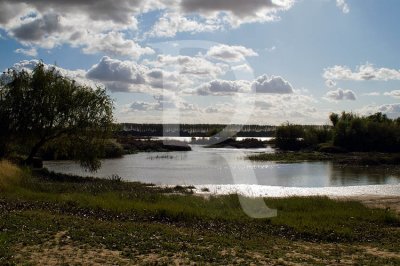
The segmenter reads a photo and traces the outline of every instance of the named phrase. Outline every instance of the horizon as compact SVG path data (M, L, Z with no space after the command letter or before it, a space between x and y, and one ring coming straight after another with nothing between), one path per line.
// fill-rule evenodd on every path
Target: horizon
M34 2L5 0L0 2L0 42L2 46L0 53L0 69L31 69L40 58L48 66L55 64L60 72L82 84L105 87L108 93L115 101L115 117L117 123L175 124L277 125L284 123L315 125L328 125L330 113L351 112L362 115L382 112L393 118L400 117L400 55L397 50L400 45L400 33L397 28L399 1L314 0L306 1L291 0L249 1L215 1L177 0L161 1L157 0L132 2L125 0L115 3L105 0L97 1L96 5L85 2L66 3L44 0Z

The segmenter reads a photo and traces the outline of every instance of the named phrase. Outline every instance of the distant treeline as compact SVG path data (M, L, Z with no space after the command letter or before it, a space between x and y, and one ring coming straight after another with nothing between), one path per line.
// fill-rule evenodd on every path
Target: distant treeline
M343 112L341 115L333 113L329 116L333 126L315 127L287 124L277 127L275 135L277 147L283 150L298 150L302 149L317 150L331 152L344 152L348 151L361 152L400 152L400 118L394 119L390 119L384 114L378 113L368 116L359 116L355 114Z
M228 132L234 132L237 137L274 137L276 126L262 125L235 125L213 124L144 124L122 123L120 126L119 134L123 135L138 136L172 136L195 137L208 137L213 136L224 130Z

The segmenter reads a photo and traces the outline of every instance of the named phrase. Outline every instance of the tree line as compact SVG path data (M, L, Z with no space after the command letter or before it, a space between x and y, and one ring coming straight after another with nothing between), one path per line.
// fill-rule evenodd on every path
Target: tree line
M323 151L340 152L350 151L359 152L400 152L400 118L394 119L389 119L386 115L379 112L368 116L362 116L352 113L343 112L340 114L333 113L329 116L332 125L320 127L314 127L289 124L285 124L278 127L275 134L276 142L276 146L283 150L293 150L308 149L312 150L319 149Z
M274 136L276 126L264 125L237 125L215 124L150 124L128 123L123 123L119 125L120 130L119 134L123 135L138 136L163 136L206 137L214 136L223 130L232 132L239 137L270 137Z

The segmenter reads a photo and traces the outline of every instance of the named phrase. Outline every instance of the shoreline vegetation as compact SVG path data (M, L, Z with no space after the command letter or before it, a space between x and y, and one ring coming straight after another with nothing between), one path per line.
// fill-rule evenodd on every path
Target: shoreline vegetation
M400 153L386 153L368 152L370 153L362 152L342 153L338 154L318 152L312 151L307 152L305 151L300 151L296 152L284 152L268 153L256 154L246 157L250 160L255 161L269 161L283 163L313 162L322 161L331 161L336 164L345 165L374 166L382 165L399 166L400 164Z
M228 264L291 264L295 263L351 265L355 264L396 265L400 263L400 216L388 208L378 209L369 208L354 200L336 200L320 197L265 198L266 206L279 210L277 217L265 219L251 219L243 212L237 195L200 197L192 194L194 187L181 186L162 188L147 184L123 182L120 177L114 176L107 179L90 178L51 173L44 169L36 170L17 166L5 161L0 161L0 264L72 264L76 263L123 264L164 264L189 263Z
M206 146L206 148L228 148L245 149L267 148L267 143L253 138L244 139L239 141L234 139L235 138L229 138L225 140L211 145Z

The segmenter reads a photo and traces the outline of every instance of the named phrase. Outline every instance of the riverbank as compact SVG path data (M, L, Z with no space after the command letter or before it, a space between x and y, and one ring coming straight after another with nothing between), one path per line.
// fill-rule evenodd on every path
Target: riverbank
M116 139L123 149L125 154L134 154L140 152L159 152L182 151L191 151L191 147L186 142L174 140L156 140L149 138L145 139L141 138L126 136L121 136Z
M227 148L246 149L250 149L263 148L267 147L267 142L262 141L252 138L245 139L241 140L231 139L233 138L229 138L227 139L211 145L206 146L206 148Z
M363 153L359 152L347 153L335 153L309 152L277 152L275 153L266 153L251 155L247 158L254 161L272 161L284 163L294 163L308 161L331 161L338 164L345 165L400 165L400 153Z
M206 198L193 195L194 187L174 187L162 188L139 183L125 183L115 176L105 180L55 174L44 171L32 171L20 168L5 162L0 162L0 264L26 263L36 265L48 265L81 263L116 264L192 263L225 264L291 264L295 263L322 264L400 264L400 218L390 210L368 208L354 200L336 200L320 197L265 198L266 206L279 210L277 217L265 219L251 219L243 212L237 195L210 196Z

